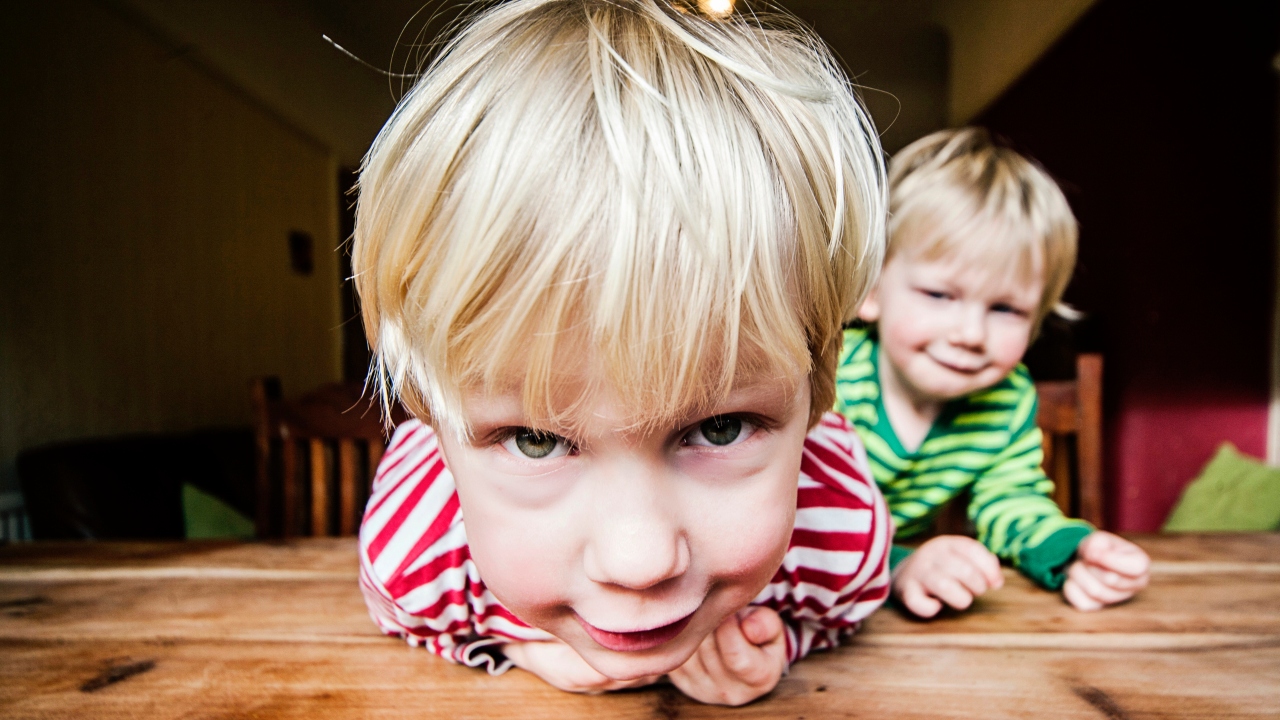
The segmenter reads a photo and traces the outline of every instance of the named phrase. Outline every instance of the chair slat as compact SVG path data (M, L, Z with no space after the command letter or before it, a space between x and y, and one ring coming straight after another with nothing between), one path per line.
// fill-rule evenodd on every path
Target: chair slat
M271 416L272 402L279 401L280 385L276 378L257 378L251 382L250 397L255 428L255 479L256 489L255 532L258 537L269 537L272 533L271 512L273 496L272 490L271 453L273 420Z
M313 438L310 442L311 476L311 534L315 537L322 537L327 535L327 525L329 514L330 499L329 494L329 475L324 440Z
M1048 473L1049 469L1053 467L1053 461L1055 450L1056 450L1054 440L1057 434L1050 432L1045 432L1042 426L1042 468Z
M358 531L362 503L369 493L361 484L371 480L384 453L388 427L381 410L359 383L331 383L320 387L295 400L284 400L278 378L259 378L251 382L250 393L255 425L258 506L254 518L259 537L342 534L351 536ZM393 425L408 418L403 408L397 405L391 408L390 419ZM361 457L361 447L368 446L366 468ZM302 464L309 464L309 471L303 472Z
M296 442L285 430L282 442L282 484L281 488L282 506L282 535L286 538L296 537L299 533L297 524L298 510L298 490Z
M342 536L349 536L355 534L358 522L357 511L357 467L358 463L356 442L349 438L344 438L339 441L338 447L339 459L339 478L340 508L338 533Z
M1100 354L1081 354L1077 358L1079 409L1079 432L1077 438L1077 470L1079 481L1078 494L1079 516L1101 528L1105 521L1103 506L1102 469L1103 460L1102 417L1102 387L1103 359Z
M1075 433L1079 430L1078 394L1077 381L1047 381L1035 383L1039 401L1036 420L1038 426L1048 434L1065 433Z
M1042 445L1044 452L1043 468L1055 484L1054 498L1063 512L1086 520L1100 527L1104 521L1102 490L1102 356L1097 354L1079 354L1077 358L1077 379L1069 381L1036 382L1039 403L1036 420L1044 435Z
M1052 443L1055 448L1052 459L1046 458L1045 466L1049 476L1054 482L1054 500L1059 507L1067 515L1073 515L1073 489L1069 437L1064 434L1054 434Z

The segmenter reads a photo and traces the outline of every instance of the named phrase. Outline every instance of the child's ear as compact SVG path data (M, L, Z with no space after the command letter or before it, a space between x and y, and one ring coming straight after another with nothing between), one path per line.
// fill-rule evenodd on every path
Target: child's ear
M858 313L858 318L864 322L871 323L878 321L881 312L881 308L878 299L878 288L873 287L864 301Z

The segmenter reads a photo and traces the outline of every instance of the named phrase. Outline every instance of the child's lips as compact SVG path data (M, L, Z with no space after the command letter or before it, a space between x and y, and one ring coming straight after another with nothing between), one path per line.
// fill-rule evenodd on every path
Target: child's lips
M961 374L970 375L976 374L986 369L989 363L973 364L959 364L943 360L931 355L930 357L938 364L947 369Z
M609 650L619 652L636 652L656 648L670 641L680 634L692 618L693 612L684 617L666 625L645 630L626 632L616 632L604 630L593 626L580 616L575 614L579 622L595 642Z

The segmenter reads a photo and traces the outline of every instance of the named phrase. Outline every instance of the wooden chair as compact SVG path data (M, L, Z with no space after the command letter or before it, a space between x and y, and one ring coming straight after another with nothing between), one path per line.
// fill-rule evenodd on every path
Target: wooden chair
M1065 514L1081 518L1101 527L1104 521L1102 486L1102 387L1103 359L1101 354L1079 354L1077 358L1077 375L1076 380L1036 382L1039 399L1037 422L1043 433L1044 469L1055 484L1055 500Z
M366 395L359 384L331 384L320 388L296 400L284 401L279 378L265 377L250 383L255 426L257 489L256 529L258 537L335 536L355 535L374 474L390 435L376 402ZM403 412L393 413L393 422L403 420Z
M1043 468L1055 485L1054 500L1066 515L1084 519L1101 528L1104 520L1102 492L1102 386L1103 360L1101 354L1079 354L1076 363L1077 377L1073 380L1036 382L1039 403L1036 421L1043 434ZM974 532L967 518L967 509L971 495L965 491L940 512L929 535L956 534L973 536Z

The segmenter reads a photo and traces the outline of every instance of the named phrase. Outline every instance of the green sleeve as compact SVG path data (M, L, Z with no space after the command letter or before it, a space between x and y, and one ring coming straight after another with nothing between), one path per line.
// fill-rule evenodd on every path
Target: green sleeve
M889 559L890 571L893 572L900 563L913 552L913 548L901 545L891 544Z
M1042 433L1034 423L1037 400L1034 386L1028 382L1019 399L1009 445L1000 452L992 465L977 477L972 487L973 496L967 514L977 530L977 538L1000 558L1010 562L1033 581L1047 589L1058 590L1065 582L1065 571L1080 541L1094 530L1088 522L1066 518L1052 499L1053 483L1042 470Z

